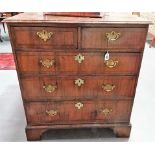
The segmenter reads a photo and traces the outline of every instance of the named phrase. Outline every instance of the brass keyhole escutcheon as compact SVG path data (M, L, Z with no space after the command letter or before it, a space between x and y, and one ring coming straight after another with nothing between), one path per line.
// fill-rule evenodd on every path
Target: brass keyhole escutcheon
M79 78L75 80L75 86L76 84L79 88L80 87L84 84L84 80L81 79Z
M120 37L121 33L118 33L114 31L113 31L109 33L106 33L106 37L108 41L115 41Z
M104 91L109 92L111 92L116 86L112 84L103 84L102 87L104 90Z
M53 32L49 32L45 30L41 30L43 31L37 32L38 37L44 41L45 42L50 39L53 35L54 33Z
M83 60L84 62L84 56L83 55L79 53L79 54L75 56L75 61L79 62L77 63L82 63Z
M77 102L75 105L75 107L79 110L84 106L81 102Z

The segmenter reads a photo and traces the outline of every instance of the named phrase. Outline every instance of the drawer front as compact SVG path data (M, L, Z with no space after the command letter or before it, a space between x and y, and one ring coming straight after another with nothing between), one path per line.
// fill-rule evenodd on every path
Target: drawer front
M128 122L130 118L131 105L132 105L130 101L122 101L124 100L116 101L108 101L104 100L106 101L71 101L51 102L33 102L25 104L25 106L27 117L28 123L32 125L43 124L52 124L52 123L57 124L78 123L95 123L99 122L106 123L113 123Z
M12 30L10 31L14 32L13 34L14 40L14 44L15 48L20 49L30 49L28 48L35 49L39 49L62 48L77 48L77 29L75 28L63 28L45 27L13 27L11 28Z
M92 49L101 49L108 48L115 49L113 48L120 49L140 49L144 48L145 41L146 39L147 29L143 28L82 28L82 39L81 44L82 48L87 49L85 48Z
M43 52L19 52L21 53L17 53L16 55L19 71L22 73L35 73L33 74L40 73L44 73L55 74L56 72L57 64L55 54L51 52L50 53L46 52L45 53Z
M86 53L88 52L82 53L59 53L59 52L54 55L54 53L50 52L42 52L38 53L36 52L21 52L17 54L17 56L18 64L20 72L25 73L43 73L55 75L56 73L61 74L72 74L70 75L77 74L108 74L136 74L138 71L140 65L141 59L141 53L110 53L109 51L110 56L110 60L106 61L104 59L105 52L101 53Z
M86 98L90 99L97 98L108 98L112 99L119 98L130 98L134 96L134 90L136 81L136 77L132 76L97 76L99 77L93 76L83 76L79 77L75 76L69 77L51 77L49 76L43 77L39 76L41 77L25 77L21 79L23 97L27 100L31 100L35 101L35 100L56 99L62 100L65 99L73 99Z

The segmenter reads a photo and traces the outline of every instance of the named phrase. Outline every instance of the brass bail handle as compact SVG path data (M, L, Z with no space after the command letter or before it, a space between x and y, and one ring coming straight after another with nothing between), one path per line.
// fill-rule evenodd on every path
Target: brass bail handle
M103 84L102 87L104 91L109 92L113 91L116 86L113 84Z
M106 60L105 63L106 67L111 68L113 68L117 66L118 64L118 60L108 59L110 60Z
M114 60L111 58L110 57L109 51L108 50L104 56L104 65L105 63L106 67L111 68L113 68L117 66L118 64L118 60Z
M50 68L53 66L54 66L55 62L55 60L53 59L42 59L41 58L40 63L43 67Z
M109 48L109 45L110 41L115 41L119 39L121 35L121 33L113 31L109 32L108 31L105 35L105 36L107 40L107 48Z
M106 37L108 41L115 41L120 38L121 33L115 32L116 31L112 31L107 33L106 32Z
M49 85L44 85L43 88L45 91L45 92L50 93L52 93L56 91L57 87L56 85L48 84Z
M53 32L49 32L45 30L41 30L43 31L40 31L36 33L39 38L45 42L50 39L53 35L54 33Z
M53 110L46 110L46 114L53 117L54 116L55 116L59 113L57 112L59 111L55 110L51 109Z
M108 108L104 108L99 111L101 112L106 116L110 115L110 114L113 110Z

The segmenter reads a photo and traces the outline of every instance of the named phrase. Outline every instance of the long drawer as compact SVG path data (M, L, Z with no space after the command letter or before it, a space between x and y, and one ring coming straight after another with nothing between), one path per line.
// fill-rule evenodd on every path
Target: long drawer
M106 100L102 101L93 101L83 100L81 101L69 101L49 102L32 102L25 104L25 111L26 109L28 123L31 125L46 124L53 124L51 123L58 124L81 123L109 123L113 123L128 122L130 117L131 107L132 106L131 101L117 100L119 101L110 101Z
M21 78L21 82L23 97L26 100L37 100L56 99L60 100L67 99L73 99L86 98L90 99L97 98L107 98L111 99L120 98L130 98L134 96L134 90L136 82L136 77L134 76L63 76L59 77L47 76L41 76L37 77L25 77Z
M110 58L107 62L104 58L106 52L101 53L87 52L78 53L56 52L19 52L17 55L17 59L19 70L22 73L38 74L42 73L43 74L53 74L51 75L59 74L63 74L61 75L69 74L73 75L74 74L96 74L135 74L138 72L140 65L142 53L113 53L109 52Z
M87 49L102 49L107 48L114 49L123 49L121 48L128 49L143 49L144 47L145 41L146 39L147 29L143 28L82 28L81 45L82 48Z
M53 49L68 48L73 49L77 48L77 28L65 28L47 27L11 27L11 31L14 32L12 37L14 38L14 47L18 49L27 49L31 48L32 49L48 49L55 48Z

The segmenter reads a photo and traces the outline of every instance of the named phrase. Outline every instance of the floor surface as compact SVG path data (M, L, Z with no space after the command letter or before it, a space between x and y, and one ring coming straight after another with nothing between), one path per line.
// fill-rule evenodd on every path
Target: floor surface
M11 45L9 39L7 27L5 24L6 32L4 32L4 30L2 26L2 24L0 24L1 34L3 42L0 42L0 53L12 53L12 50Z

